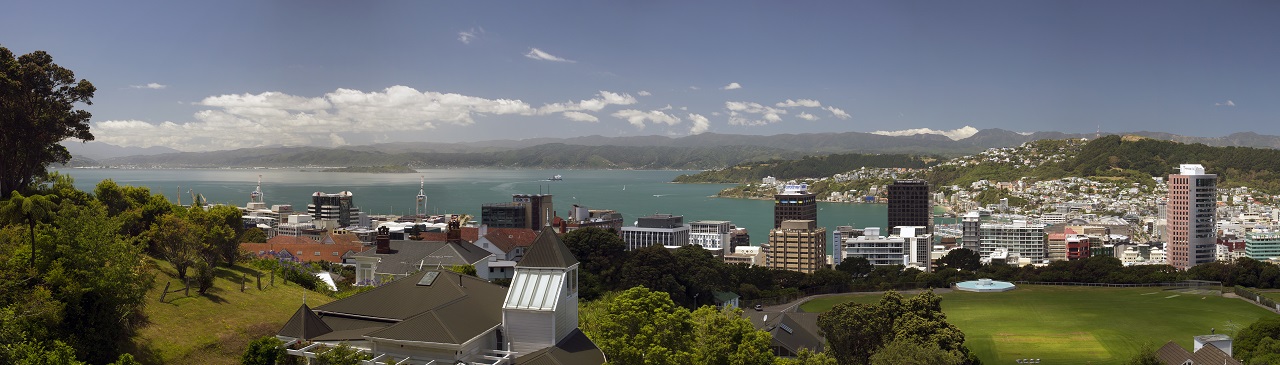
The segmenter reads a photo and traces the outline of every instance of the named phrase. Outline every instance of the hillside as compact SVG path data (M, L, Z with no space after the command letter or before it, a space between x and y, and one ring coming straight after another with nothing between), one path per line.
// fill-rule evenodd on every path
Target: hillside
M198 295L193 287L188 298L181 292L168 294L163 302L159 300L167 282L171 285L170 291L182 286L173 269L166 261L152 260L157 272L156 285L147 293L145 309L146 324L139 330L132 340L134 348L128 351L145 364L199 363L204 364L237 364L248 342L260 337L276 333L305 300L312 307L332 301L331 297L302 288L277 276L274 287L269 286L270 274L249 267L219 268L214 288L203 296ZM254 275L262 275L264 290L258 291ZM242 275L248 274L249 281L244 292L240 292Z
M673 181L679 183L743 183L759 181L766 176L772 176L780 180L786 180L800 178L814 178L825 177L865 167L884 168L923 168L938 159L899 154L885 155L847 154L833 154L822 156L806 156L798 160L773 160L741 164L723 169L706 171L696 174L679 176Z
M1219 175L1219 185L1225 187L1247 186L1271 193L1280 192L1280 150L1242 147L1215 147L1197 143L1185 144L1155 139L1124 140L1119 136L1108 136L1086 143L1078 154L1061 165L1063 169L1076 176L1116 176L1117 171L1136 171L1148 176L1164 177L1172 173L1179 164L1196 163L1204 165L1207 172Z

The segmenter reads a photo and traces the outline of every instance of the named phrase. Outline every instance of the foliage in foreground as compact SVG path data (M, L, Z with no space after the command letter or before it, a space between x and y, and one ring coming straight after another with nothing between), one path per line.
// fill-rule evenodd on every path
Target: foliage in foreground
M964 334L953 325L947 323L941 307L941 297L928 291L906 300L898 293L892 291L885 294L877 304L844 303L819 316L818 324L829 345L828 350L842 364L872 364L873 356L887 349L891 352L882 356L881 361L916 359L907 357L908 348L929 350L936 346L942 353L935 357L947 363L955 359L959 363L972 358L964 344Z
M775 361L769 346L772 337L766 332L756 330L749 320L742 317L739 309L720 309L710 306L705 306L693 311L675 305L668 294L637 287L588 303L583 303L579 324L583 332L594 341L613 364L771 364Z

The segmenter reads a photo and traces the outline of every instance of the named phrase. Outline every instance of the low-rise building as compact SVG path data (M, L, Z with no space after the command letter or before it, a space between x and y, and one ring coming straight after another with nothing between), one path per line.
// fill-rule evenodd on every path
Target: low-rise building
M622 239L627 243L627 250L629 251L651 246L658 245L673 249L690 244L690 226L683 223L683 217L669 214L656 214L651 216L638 218L636 226L623 227L621 234Z
M1272 258L1280 257L1280 233L1273 233L1249 233L1245 235L1245 250L1248 257L1258 260L1264 260Z

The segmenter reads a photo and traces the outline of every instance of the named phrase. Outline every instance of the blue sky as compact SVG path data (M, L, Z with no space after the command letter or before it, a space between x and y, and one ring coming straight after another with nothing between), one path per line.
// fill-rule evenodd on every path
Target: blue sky
M335 145L414 141L447 142L563 136L686 135L703 132L749 134L897 131L924 127L962 137L972 132L962 128L1079 132L1152 130L1199 136L1220 136L1236 132L1280 133L1280 3L1272 1L946 1L806 2L696 1L556 1L552 2L432 1L237 1L75 2L10 2L0 14L0 44L20 55L40 49L99 88L92 107L93 131L99 141L126 146L162 145L187 151L274 145Z

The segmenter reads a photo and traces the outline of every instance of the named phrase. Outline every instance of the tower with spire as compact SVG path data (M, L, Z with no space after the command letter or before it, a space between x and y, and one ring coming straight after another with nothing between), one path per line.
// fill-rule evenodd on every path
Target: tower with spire
M261 190L262 175L258 175L258 180L257 185L254 191L250 195L250 203L264 203L264 196Z
M530 247L528 253L516 266L514 276L502 307L503 325L510 351L523 354L555 346L568 337L578 332L578 272L579 262L553 229L542 230Z

